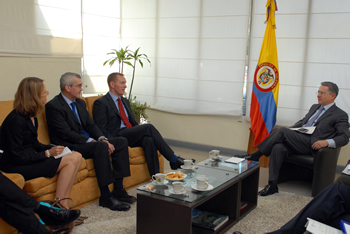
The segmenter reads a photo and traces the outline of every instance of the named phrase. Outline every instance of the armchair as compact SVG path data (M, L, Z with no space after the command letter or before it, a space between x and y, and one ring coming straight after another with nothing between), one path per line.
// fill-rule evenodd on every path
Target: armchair
M295 180L308 181L312 182L312 195L313 197L320 193L323 189L329 185L334 182L336 171L337 162L340 152L341 148L321 148L317 153L315 157L311 155L292 155L284 160L280 172L278 183L281 183L290 180Z

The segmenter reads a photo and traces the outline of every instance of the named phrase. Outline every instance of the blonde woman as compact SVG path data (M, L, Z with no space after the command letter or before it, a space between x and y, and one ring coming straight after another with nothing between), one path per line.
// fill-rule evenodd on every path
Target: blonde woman
M52 177L59 172L57 181L56 198L60 199L69 197L70 192L74 183L82 161L81 153L75 152L58 159L53 158L63 152L64 146L54 146L41 144L37 139L38 122L36 117L44 111L44 106L47 101L48 92L42 79L34 77L27 77L22 80L15 95L14 108L6 118L1 126L0 139L0 149L4 151L0 156L0 170L9 173L20 173L27 181L39 177ZM68 200L64 200L60 202L64 207L68 208Z

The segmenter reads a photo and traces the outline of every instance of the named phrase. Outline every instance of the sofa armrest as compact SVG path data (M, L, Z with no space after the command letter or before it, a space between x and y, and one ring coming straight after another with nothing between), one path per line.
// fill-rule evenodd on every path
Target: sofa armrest
M15 173L8 173L2 172L3 176L4 175L17 185L19 187L20 187L22 190L25 184L25 180L24 178L21 174Z

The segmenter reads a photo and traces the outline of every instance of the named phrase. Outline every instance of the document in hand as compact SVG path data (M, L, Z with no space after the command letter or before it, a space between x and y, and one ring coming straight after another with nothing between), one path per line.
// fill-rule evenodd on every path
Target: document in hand
M55 159L57 159L72 153L72 151L67 147L65 147L63 151L60 155L54 156Z
M350 223L349 223L345 221L341 220L340 223L341 228L344 234L350 234Z
M306 226L306 230L311 233L316 234L343 234L343 232L337 229L322 223L317 221L310 218L307 218L308 221L307 222L305 226Z
M349 160L346 166L342 172L344 174L350 175L350 160Z
M314 131L316 127L303 127L299 128L288 128L291 130L306 134L310 134L311 135Z

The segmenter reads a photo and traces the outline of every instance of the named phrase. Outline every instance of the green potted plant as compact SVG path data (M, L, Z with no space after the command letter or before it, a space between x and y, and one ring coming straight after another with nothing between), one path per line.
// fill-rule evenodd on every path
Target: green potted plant
M136 100L136 96L135 95L133 99L131 95L135 76L135 70L137 63L138 62L141 66L143 69L143 61L141 60L146 59L151 65L151 63L146 54L139 54L140 47L134 52L128 49L128 45L125 49L122 48L119 50L112 49L113 52L107 53L107 55L112 55L112 57L105 61L103 65L105 66L108 63L112 67L117 60L119 64L119 72L123 74L123 70L124 64L126 64L132 67L133 69L132 79L130 87L130 89L128 97L124 96L129 100L131 108L135 117L135 119L139 124L141 119L147 120L149 118L146 114L146 110L149 106L148 107L147 103L142 103ZM130 60L132 59L134 60L134 64L133 64L128 60Z
M146 115L146 110L149 106L148 107L147 103L141 103L141 102L136 100L136 96L134 96L131 101L129 98L131 108L134 115L136 121L140 124L140 123L142 119L147 120L148 118L147 113Z

